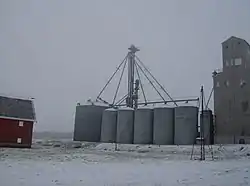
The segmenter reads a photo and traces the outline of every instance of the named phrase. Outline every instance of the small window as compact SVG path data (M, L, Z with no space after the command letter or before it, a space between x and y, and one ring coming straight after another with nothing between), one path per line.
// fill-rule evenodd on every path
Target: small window
M216 84L216 87L220 87L220 83L218 81Z
M229 81L227 79L225 82L225 86L228 87L229 85Z
M229 61L227 60L225 60L225 65L228 66L229 66Z
M240 81L240 87L242 88L246 85L246 81L242 79Z
M234 59L231 59L231 64L233 67L234 63Z
M22 143L22 138L17 138L17 143L20 143L18 144Z
M23 121L19 121L19 127L23 127Z
M240 42L238 42L238 45L240 45Z
M239 144L245 144L245 139L239 139Z
M248 101L242 101L241 104L242 110L243 112L247 112L249 107Z
M240 58L236 58L235 61L235 65L238 66L242 64L242 59Z
M226 50L228 47L229 46L225 46Z

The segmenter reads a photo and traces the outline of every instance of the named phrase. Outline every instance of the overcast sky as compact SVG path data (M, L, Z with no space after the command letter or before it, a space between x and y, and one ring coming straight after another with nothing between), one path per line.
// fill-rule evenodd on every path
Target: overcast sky
M38 122L35 129L41 131L49 130L60 131L73 131L75 106L78 101L83 102L90 98L95 98L111 74L127 53L127 49L132 43L141 49L138 55L145 65L149 67L152 72L174 98L194 96L199 96L200 86L204 84L207 98L212 86L212 70L222 67L221 43L232 35L243 38L250 42L250 0L244 0L154 0L74 0L0 0L0 94L25 97L34 97ZM105 94L110 99L111 92Z

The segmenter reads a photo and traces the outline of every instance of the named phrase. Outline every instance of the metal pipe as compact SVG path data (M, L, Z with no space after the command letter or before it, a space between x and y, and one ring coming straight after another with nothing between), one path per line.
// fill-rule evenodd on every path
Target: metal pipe
M133 106L133 100L134 84L134 57L135 55L132 50L130 53L129 51L128 64L128 91L127 106L132 108Z
M145 103L144 102L138 103L138 105L153 104L162 103L167 104L165 103L178 102L188 102L186 101L191 102L199 101L199 98L193 98L191 99L184 99L176 100L162 101L153 101ZM113 105L116 106L126 106L126 104L120 104L118 105Z

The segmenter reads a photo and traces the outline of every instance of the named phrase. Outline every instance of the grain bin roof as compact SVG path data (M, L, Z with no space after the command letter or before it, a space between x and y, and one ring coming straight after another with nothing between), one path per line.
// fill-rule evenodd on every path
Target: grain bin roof
M34 109L32 100L28 100L16 98L12 98L4 96L0 96L0 118L20 119L26 120L35 121L35 111Z

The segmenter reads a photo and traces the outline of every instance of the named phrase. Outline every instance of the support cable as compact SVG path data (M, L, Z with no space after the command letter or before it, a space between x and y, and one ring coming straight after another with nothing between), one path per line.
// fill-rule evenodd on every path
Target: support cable
M115 106L119 106L123 101L125 101L128 95L129 94L127 94L123 96L120 100L115 103Z
M136 70L139 81L141 90L142 90L143 95L145 103L145 105L147 105L147 101L144 90L140 76L139 71L137 65L137 63L135 63Z
M119 90L120 85L124 72L127 62L127 58L126 58L122 71L121 76L120 76L116 91L113 99L112 105L114 105L116 97L117 97L117 94Z
M100 97L98 99L104 103L110 105L110 103L109 102L105 100Z
M110 78L101 91L98 95L97 98L98 99L106 88L113 78L120 68L125 61L126 61L128 55L128 53L124 59L117 68L115 72L114 72Z
M197 102L197 107L200 108L200 97Z
M208 100L206 104L206 111L208 108L208 106L210 102L214 89L214 88L213 86L209 96Z
M166 101L159 91L157 89L153 83L149 78L146 73L145 73L140 65L135 61L135 63L139 68L144 75L153 87L160 97L165 101Z
M160 87L167 95L171 100L172 101L173 101L176 106L178 106L176 102L174 102L174 100L172 98L164 88L157 80L152 74L146 67L139 58L135 55L135 57L144 68L150 75Z
M204 105L203 111L204 110L206 110L206 100L204 92L204 88L203 91L203 97L204 101L203 99Z

